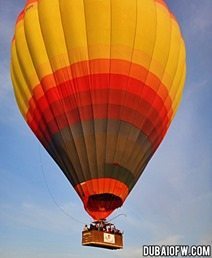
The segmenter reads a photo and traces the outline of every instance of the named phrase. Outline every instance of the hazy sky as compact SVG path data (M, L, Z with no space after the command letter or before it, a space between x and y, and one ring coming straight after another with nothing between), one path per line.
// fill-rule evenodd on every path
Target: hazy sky
M177 17L181 26L187 47L187 79L182 103L165 139L123 207L114 214L124 213L128 216L121 216L114 221L121 228L125 231L125 248L121 251L110 251L93 248L81 247L81 230L82 226L63 213L53 202L51 195L54 199L65 212L85 223L91 221L84 211L80 201L61 172L44 150L25 123L18 110L13 95L9 72L10 60L10 45L16 17L24 5L25 0L0 0L0 166L0 257L5 258L71 258L88 256L94 258L120 257L127 258L137 258L142 257L141 250L143 244L212 244L212 110L212 0L167 0L168 5Z

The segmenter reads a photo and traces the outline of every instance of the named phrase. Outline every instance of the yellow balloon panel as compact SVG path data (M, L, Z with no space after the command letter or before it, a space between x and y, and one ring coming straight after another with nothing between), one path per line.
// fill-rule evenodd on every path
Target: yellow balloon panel
M178 23L163 0L28 0L24 9L17 20L11 54L11 74L16 98L20 109L26 121L34 133L60 167L81 198L88 213L95 219L105 218L115 209L121 206L140 176L165 135L178 107L182 94L186 72L186 58L185 47Z

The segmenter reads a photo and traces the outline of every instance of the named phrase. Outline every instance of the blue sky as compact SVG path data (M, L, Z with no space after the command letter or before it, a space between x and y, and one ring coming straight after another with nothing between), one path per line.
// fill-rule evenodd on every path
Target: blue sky
M123 213L128 216L121 216L114 222L125 231L125 249L121 251L110 251L92 248L81 247L81 230L82 226L63 213L54 203L45 183L47 181L51 193L58 204L67 213L85 223L90 221L83 208L78 198L61 172L44 150L26 125L17 108L13 95L9 72L10 54L10 43L13 33L15 19L25 2L24 0L0 0L0 136L0 258L71 258L87 256L106 258L110 257L137 258L142 257L141 250L143 244L212 244L212 238L212 137L212 43L212 0L167 0L168 5L177 17L181 26L187 46L187 78L182 103L166 137L123 207L113 215Z

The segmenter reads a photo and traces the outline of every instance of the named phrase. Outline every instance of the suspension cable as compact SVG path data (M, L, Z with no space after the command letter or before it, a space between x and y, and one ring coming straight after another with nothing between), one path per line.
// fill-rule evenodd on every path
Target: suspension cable
M45 172L45 170L43 166L41 153L40 149L40 145L39 147L39 160L42 173L44 179L45 185L50 196L53 202L61 211L65 215L74 221L82 225L83 225L87 224L77 219L68 213L63 207L59 205L51 191L49 186Z
M127 215L123 213L119 214L107 221L110 222L121 216L123 216L127 217Z

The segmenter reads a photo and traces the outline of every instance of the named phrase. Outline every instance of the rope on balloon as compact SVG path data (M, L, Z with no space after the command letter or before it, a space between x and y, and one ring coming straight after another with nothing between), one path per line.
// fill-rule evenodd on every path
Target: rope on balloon
M127 215L123 213L119 214L107 221L110 222L121 216L123 216L127 217Z
M83 225L87 224L77 219L68 213L63 207L59 205L51 191L49 186L47 180L44 168L43 166L41 154L40 149L40 145L39 147L39 157L41 169L43 176L46 187L49 194L53 202L61 211L65 215L74 221L82 225Z

